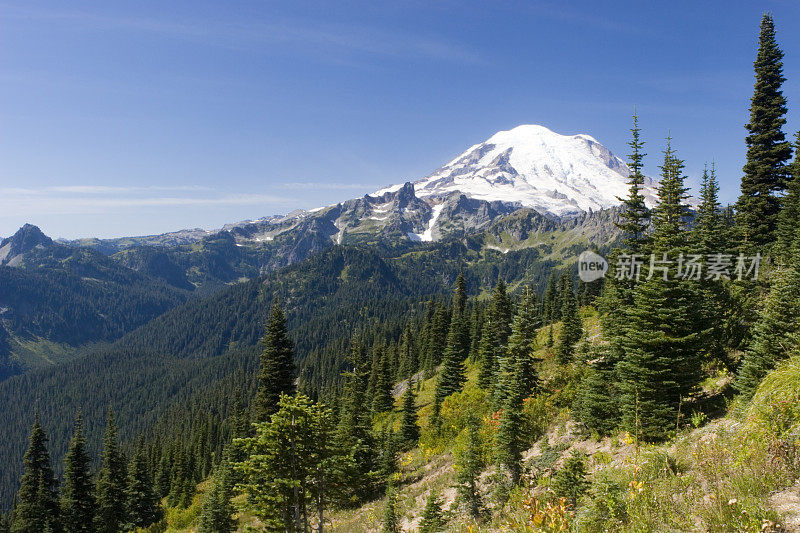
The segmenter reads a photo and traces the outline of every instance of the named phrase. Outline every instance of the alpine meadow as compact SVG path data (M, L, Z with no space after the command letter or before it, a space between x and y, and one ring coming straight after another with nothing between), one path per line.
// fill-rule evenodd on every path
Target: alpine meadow
M52 72L66 104L33 116L36 89L13 94L20 107L0 113L47 125L96 106L98 116L70 119L69 137L117 120L123 129L73 161L42 132L40 152L21 152L0 171L0 222L16 217L9 236L0 242L0 533L233 532L783 532L800 531L800 132L788 131L800 103L800 72L793 72L798 18L776 9L746 22L751 35L730 33L747 51L747 75L715 80L703 90L733 93L746 84L750 117L730 153L742 153L734 171L727 152L694 162L681 153L705 149L676 130L648 131L653 115L710 117L713 110L619 100L598 88L591 103L604 114L582 116L594 129L612 114L622 119L620 155L588 133L562 134L532 122L487 130L467 149L424 177L396 179L427 163L442 130L426 131L436 121L450 121L454 130L486 125L516 73L481 84L493 49L479 31L437 34L445 10L463 23L477 12L491 25L491 5L363 6L345 13L359 24L333 19L347 5L313 5L325 24L290 28L281 2L182 5L182 19L146 19L147 6L123 12L95 2L80 7L0 5L0 16L21 33L59 25L71 54L98 61L135 63L165 85L146 87L134 72L82 80L83 62L67 75L57 50L31 52L29 72ZM270 193L261 176L283 171L247 154L251 125L232 132L215 106L242 105L246 116L272 98L263 129L277 128L284 139L324 139L330 148L307 147L302 158L264 140L257 149L285 157L289 174L335 175L337 160L354 168L347 180L377 172L372 158L387 158L387 169L408 161L391 185L367 184L373 192L342 201L361 185L328 181L283 184ZM36 181L24 159L53 158L64 173L105 177L118 139L130 151L179 123L184 135L118 166L142 177L90 187ZM237 162L225 174L258 175L249 193L229 194L218 185L170 182L185 149L198 161L187 175L223 156ZM523 20L534 9L542 26L581 27L646 41L648 28L632 28L562 7L512 4ZM679 98L688 90L664 57L657 65L629 64L616 85L631 85L648 69L665 69L642 87L668 86ZM432 118L426 94L401 81L408 68L435 93L447 61L471 72L468 78L447 80L448 94ZM82 94L83 84L128 98L132 107L103 112L109 102ZM381 128L368 115L402 100L396 122ZM355 154L340 148L381 136L393 145ZM547 87L538 56L563 53L555 46L530 56L530 74ZM278 216L262 211L294 187L301 192ZM129 237L116 230L125 220L163 232ZM0 77L12 85L21 74L1 52ZM342 117L312 95L339 91ZM320 69L311 83L288 84L305 67ZM406 127L428 140L399 150ZM193 212L198 228L164 232ZM226 91L245 91L258 79L260 94L247 93L236 105ZM671 54L667 46L644 50L638 61ZM354 87L381 83L382 90L366 97ZM216 224L217 213L250 219ZM716 53L705 40L691 54ZM163 60L197 67L171 71ZM110 49L80 40L94 34ZM366 24L394 20L379 32ZM349 72L347 82L325 72ZM79 228L94 223L96 237Z

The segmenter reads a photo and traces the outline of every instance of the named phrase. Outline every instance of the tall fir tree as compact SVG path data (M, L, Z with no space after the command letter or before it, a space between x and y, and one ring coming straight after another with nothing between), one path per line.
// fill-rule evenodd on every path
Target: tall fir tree
M622 419L623 427L641 440L656 441L666 437L670 429L675 427L677 413L681 403L699 385L701 374L701 354L707 333L700 313L702 293L696 281L679 278L677 271L677 258L687 240L685 229L687 207L684 202L687 190L684 186L683 162L678 159L668 138L659 191L659 202L653 213L653 249L654 267L662 269L651 268L647 279L639 282L634 289L634 303L624 316L627 323L623 340L624 359L617 364L620 378Z
M128 483L126 491L126 502L127 506L126 513L129 528L143 527L147 527L159 521L163 516L163 510L154 489L153 481L148 464L148 459L143 442L139 441L128 469Z
M507 383L507 388L501 410L500 424L495 435L495 453L498 464L503 468L508 475L512 484L517 485L521 479L522 469L522 453L526 447L526 436L523 430L523 406L524 400L527 396L527 389L524 376L524 369L518 361L512 377Z
M127 475L127 471L125 458L120 448L116 423L112 409L110 407L107 414L106 429L103 441L103 452L101 469L98 476L96 489L97 507L97 514L95 523L96 531L103 533L116 533L121 530L126 521L125 508L125 495ZM162 461L168 458L164 455Z
M561 307L559 296L558 274L554 268L550 274L544 295L543 310L544 319L546 323L551 323L560 319Z
M792 264L796 267L800 266L800 132L797 132L794 146L795 150L794 160L788 169L788 175L790 179L787 189L787 194L782 199L782 208L778 220L776 251L779 261L784 264Z
M377 413L389 411L393 409L394 405L394 400L391 393L392 389L392 375L389 356L383 347L379 346L375 348L375 355L379 363L374 390L374 395L372 401L372 412Z
M710 171L705 167L702 178L700 192L700 198L701 202L696 214L693 231L696 241L700 248L699 253L708 254L723 251L724 242L723 237L723 225L721 207L718 199L719 187L714 162Z
M452 318L442 365L436 384L435 394L442 401L448 396L461 390L465 381L465 360L467 356L469 341L462 315L455 312Z
M50 462L50 457L47 447L47 438L41 425L37 413L31 432L28 449L24 457L24 471L21 481L21 485L17 494L11 527L11 531L15 533L41 533L47 531L56 533L61 531L59 516L60 512L57 496L57 483Z
M496 329L495 336L501 347L505 348L511 332L510 326L513 315L513 308L512 303L507 293L507 289L505 281L500 277L492 292L489 313L490 320Z
M203 501L198 529L198 533L229 533L234 531L236 523L233 517L234 509L231 501L233 494L233 475L230 463L224 458L216 469L209 489Z
M409 377L407 387L403 397L402 415L399 433L400 438L407 449L412 448L417 445L420 435L420 427L418 423L418 416L414 391L414 380Z
M631 152L628 157L629 177L629 195L625 198L618 198L622 203L622 209L620 215L621 221L615 224L625 235L624 245L634 253L639 253L646 240L646 232L649 224L650 212L646 204L642 191L645 180L645 176L642 172L645 153L643 151L644 144L640 136L641 132L638 122L639 116L634 112L633 118L632 137L628 144L631 148Z
M437 302L428 331L427 348L428 349L426 370L432 372L435 368L441 364L447 343L447 338L450 327L451 316L448 307Z
M704 303L701 314L705 327L709 329L705 351L710 358L721 362L730 368L732 364L728 355L732 330L736 329L741 320L737 310L742 308L733 301L729 283L722 279L710 279L706 277L698 281L702 289ZM721 208L718 198L719 186L717 181L715 164L712 163L710 171L705 167L702 178L700 193L701 202L695 217L694 226L691 231L693 252L705 258L727 252L730 246Z
M786 103L781 87L785 79L783 75L783 53L776 42L774 22L771 13L762 15L758 51L754 66L756 80L750 107L750 120L746 126L748 133L746 138L747 152L741 183L741 194L737 203L737 221L745 243L751 246L762 246L773 243L780 206L780 194L787 186L786 165L791 156L791 148L782 130L785 123Z
M495 335L496 331L490 319L485 319L481 338L478 348L478 360L479 364L478 385L485 390L492 393L497 379L497 375L499 368L499 363L502 353L500 348L500 344Z
M354 338L351 344L350 362L352 369L345 374L342 394L340 415L335 434L336 446L342 450L346 450L352 460L350 476L354 481L351 485L353 492L352 497L357 500L374 496L382 486L382 481L378 479L379 457L376 448L376 439L373 431L369 407L365 393L368 376L366 360L363 344L360 339ZM362 480L356 483L356 479Z
M454 291L453 312L464 315L466 308L467 298L465 277L462 270L457 277Z
M96 502L94 496L94 486L91 471L91 459L87 452L83 429L82 415L78 414L75 422L74 433L65 460L64 482L61 493L61 519L64 533L91 532L95 531Z
M281 394L293 395L295 391L295 377L293 345L288 336L285 317L279 301L275 300L271 308L266 328L266 333L261 342L263 349L260 360L259 388L256 400L256 415L259 421L264 421L276 411Z
M678 158L676 153L672 146L672 138L668 136L666 140L666 147L664 151L664 163L660 166L661 174L661 180L658 191L658 203L652 213L653 223L653 247L656 253L662 252L667 253L674 251L685 243L685 227L689 214L689 208L685 201L689 198L688 189L685 185L684 162Z
M602 436L611 435L619 424L619 403L618 398L619 392L614 359L609 346L603 346L593 351L590 357L592 361L578 388L572 410L574 417L581 422L590 430Z
M556 345L556 355L558 359L562 364L573 360L575 353L575 344L579 342L583 335L583 328L579 310L577 300L574 294L571 276L567 270L562 275L560 289L562 304L561 312L562 326L559 332L558 339Z
M476 416L470 416L465 429L456 445L455 458L457 489L459 499L473 519L479 518L483 511L483 503L478 481L480 475L485 466L483 449L484 445L480 430L480 423Z
M512 386L514 380L520 380L521 393L525 398L532 394L538 387L538 374L535 367L535 361L532 355L535 345L537 330L542 323L538 313L538 303L535 293L530 287L526 287L523 292L518 311L513 320L506 355L502 359L501 370L498 379L500 385L494 389L494 400L498 407L502 406L506 395Z
M401 378L415 374L420 369L419 350L416 337L414 333L412 322L408 321L404 330L400 345L401 359L401 363L398 369L399 373L398 377Z
M779 269L773 273L770 290L759 319L754 329L753 340L743 359L736 385L738 389L746 399L752 398L759 384L769 371L773 369L777 362L787 357L797 343L798 321L800 314L800 273L792 266Z
M400 533L401 531L397 507L398 505L396 488L390 484L387 489L386 498L386 503L384 511L384 517L382 529L381 528L382 533Z

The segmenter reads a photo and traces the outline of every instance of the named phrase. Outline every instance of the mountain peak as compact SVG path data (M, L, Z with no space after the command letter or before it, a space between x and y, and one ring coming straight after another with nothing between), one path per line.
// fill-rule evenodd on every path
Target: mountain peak
M8 264L13 265L14 260L19 256L32 250L38 247L45 247L53 244L53 241L42 232L37 226L26 223L13 235L5 239L0 242L0 265Z
M420 197L445 195L457 191L469 197L491 201L513 202L540 212L559 216L576 214L608 208L621 203L617 198L627 196L629 170L625 162L588 134L562 135L540 125L526 124L496 133L483 142L475 145L430 175L415 182L415 192ZM647 204L654 206L656 183L647 177L643 191Z

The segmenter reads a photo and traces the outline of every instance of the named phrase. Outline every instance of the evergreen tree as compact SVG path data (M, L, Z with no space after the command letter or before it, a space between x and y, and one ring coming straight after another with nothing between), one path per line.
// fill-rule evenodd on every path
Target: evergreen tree
M394 405L394 400L391 393L392 389L392 382L390 364L389 358L386 350L381 347L375 348L376 357L380 362L375 384L374 389L374 395L372 403L372 412L377 413L389 411L393 409Z
M787 195L782 198L782 207L778 221L776 249L777 254L782 263L786 264L793 263L798 267L798 258L800 258L800 224L800 133L798 131L795 142L795 156L794 160L788 169L789 180Z
M172 489L171 482L173 475L172 467L169 456L165 454L161 458L156 471L154 489L158 497L161 498L167 497L170 493Z
M741 319L733 311L739 307L733 302L729 284L721 279L717 280L704 278L699 280L703 293L703 323L710 330L707 345L707 353L713 359L719 360L729 367L731 363L728 358L726 346L731 336L731 331ZM692 232L694 252L704 257L708 257L724 252L729 246L718 196L719 187L716 176L715 166L712 162L711 170L704 169L700 192L701 202L695 218L695 222Z
M103 442L103 453L102 466L98 477L96 490L97 502L96 531L103 533L118 533L126 522L125 509L125 499L127 472L125 457L120 449L116 424L113 412L109 407L107 417L106 430ZM166 456L162 456L162 462L166 461Z
M293 395L295 391L294 374L294 359L292 343L288 336L285 316L277 299L271 307L265 334L261 341L263 347L259 377L259 388L256 400L256 412L258 420L263 421L276 411L281 394Z
M614 360L611 355L611 347L604 347L592 354L593 362L579 385L573 407L573 413L576 419L585 424L589 430L594 431L603 436L612 434L619 424L619 415L618 390Z
M759 320L754 329L753 340L743 359L736 386L746 399L752 398L759 384L769 371L773 369L777 362L787 357L790 351L796 344L796 334L799 328L797 318L800 314L800 275L794 267L784 267L774 272L771 281L771 287Z
M454 291L453 312L463 315L465 315L467 298L466 291L466 283L462 269L457 277Z
M484 324L478 350L479 365L478 386L492 393L497 377L499 362L501 357L500 344L496 336L496 328L494 328L491 319L486 319Z
M185 450L184 452L182 445L178 444L178 450L174 460L172 471L172 477L170 483L171 490L167 496L167 505L174 507L179 507L186 508L191 502L191 497L194 492L194 485Z
M465 369L464 362L467 356L468 345L469 341L461 314L455 313L451 321L450 330L447 339L447 345L443 362L437 381L435 394L442 400L454 392L458 392L462 389L465 379Z
M235 530L235 521L233 517L234 509L231 502L233 486L231 466L227 460L223 460L216 469L210 488L203 501L198 531L200 533L229 533Z
M470 356L470 362L475 362L480 360L480 345L486 320L486 306L475 298L472 303L472 313L470 323L470 346L469 350Z
M575 344L580 340L583 335L582 323L576 299L573 291L572 280L568 272L562 273L561 283L562 307L561 311L562 325L556 346L556 354L559 362L566 363L573 360Z
M324 511L328 496L328 488L340 486L352 470L353 461L338 452L341 448L330 446L331 436L330 411L318 404L314 404L305 395L289 396L283 394L279 402L279 409L269 421L256 424L254 437L236 440L235 445L246 450L247 459L241 463L237 463L233 466L242 476L241 486L248 496L256 514L268 528L294 532L307 531L312 508L316 505L319 516L324 519ZM349 483L370 481L367 477L348 478Z
M538 386L538 375L534 365L535 361L532 355L535 345L537 330L541 322L538 313L538 304L535 294L530 287L525 287L518 311L513 320L511 328L512 332L508 344L507 354L502 360L501 370L499 379L500 385L495 389L494 394L495 401L498 406L502 405L506 395L513 385L514 380L520 380L521 393L523 398L531 395Z
M563 466L556 474L553 478L552 485L552 489L556 496L565 498L573 507L577 505L578 499L585 493L588 488L590 483L587 479L588 474L585 467L585 455L581 452L573 451L571 455L566 459Z
M638 115L634 113L633 118L632 139L628 144L633 152L628 156L629 178L629 195L625 198L617 198L622 202L621 221L615 225L625 234L624 245L634 253L639 253L646 238L646 232L649 224L650 212L646 205L642 190L645 178L642 172L644 158L646 154L642 151L644 143L640 138L640 129L638 123Z
M775 41L775 30L772 15L768 13L762 17L757 57L754 63L756 81L750 107L750 120L746 127L748 134L746 138L747 152L741 183L741 194L737 203L737 221L747 244L760 246L771 243L774 239L780 204L779 194L784 190L787 184L785 164L791 158L791 148L785 137L782 128L786 121L786 100L782 93L781 87L785 79L783 75L783 53Z
M689 214L689 208L685 201L689 198L688 190L685 186L684 162L678 158L675 151L671 145L672 139L668 136L666 147L664 151L664 161L661 167L661 180L658 191L658 204L652 213L654 249L656 253L669 253L678 249L685 243L685 224Z
M545 322L550 323L560 320L561 306L559 295L558 277L555 269L551 271L545 291L543 307L543 313Z
M380 458L379 461L379 475L384 479L390 479L390 477L398 472L398 437L394 431L390 428L386 427L383 434Z
M404 377L414 375L420 368L420 364L418 354L419 350L414 333L411 320L406 325L400 346L401 358L401 363L399 367L399 371L398 378L402 379Z
M506 285L503 279L499 278L493 290L491 297L489 316L490 320L496 329L495 336L501 347L505 347L511 332L510 326L513 315L513 309L511 301L507 293Z
M694 239L699 245L701 253L708 254L722 251L723 241L722 219L718 197L719 187L716 177L715 166L712 162L711 172L706 168L703 173L700 192L701 203L697 212L693 229Z
M467 422L467 426L461 436L460 442L457 443L455 454L455 465L457 473L457 487L459 499L473 518L478 519L483 511L483 503L478 484L478 479L485 465L483 457L483 442L480 432L479 420L474 416L470 416Z
M63 529L66 533L95 531L94 525L96 510L96 503L93 492L94 487L90 470L91 466L91 460L86 450L85 440L82 425L82 417L79 413L75 422L74 434L70 443L68 452L65 459L65 470L61 498L61 518Z
M392 485L388 485L386 497L386 504L384 512L384 519L382 529L382 533L400 533L401 531L397 509L397 496L395 487Z
M653 213L653 255L661 262L665 256L672 261L660 266L666 270L655 273L651 270L649 278L637 284L633 293L634 303L625 313L625 334L621 341L625 357L617 366L620 379L622 420L623 427L640 439L650 441L663 439L675 424L677 411L682 401L699 386L701 375L701 353L707 334L700 312L702 293L696 281L679 278L675 261L687 240L684 226L686 214L683 162L677 158L668 139L659 192L659 202Z
M134 455L128 470L128 484L126 492L127 509L126 514L128 522L130 528L147 527L162 519L163 510L153 489L153 482L148 465L148 460L142 440L137 445Z
M47 438L41 425L37 413L31 432L28 449L24 457L24 473L21 479L21 485L18 493L11 526L11 531L15 533L41 533L46 531L53 532L61 531L59 517L59 507L57 497L57 485L50 462L50 457L47 447Z
M432 371L441 364L447 344L447 338L450 327L450 322L451 318L447 307L441 304L437 304L429 330L428 347L428 366L425 370Z
M375 436L373 433L370 412L364 395L367 377L365 358L362 343L357 339L353 339L350 360L353 369L345 375L345 382L341 400L342 406L335 438L337 447L345 451L352 463L349 475L353 480L349 487L354 492L351 496L357 500L374 496L381 486L379 475L378 455Z
M442 504L439 493L436 489L432 489L428 495L422 517L419 526L419 533L436 533L440 531L444 528L445 521L443 515Z
M523 431L523 403L527 393L522 365L518 363L507 385L507 390L504 396L499 427L495 436L495 450L496 458L500 466L504 468L513 484L518 484L521 478L522 470L521 457L526 445L526 438Z
M418 417L414 392L414 382L412 378L409 378L407 387L403 397L402 416L400 428L400 437L405 447L412 448L417 445L420 435L420 428L418 422Z

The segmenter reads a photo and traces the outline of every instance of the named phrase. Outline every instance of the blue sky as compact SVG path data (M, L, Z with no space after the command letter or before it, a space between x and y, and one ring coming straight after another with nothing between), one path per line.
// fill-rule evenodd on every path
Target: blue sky
M384 2L150 1L0 2L0 237L29 221L54 237L111 236L157 233L188 227L216 228L225 223L333 203L370 192L384 185L421 178L467 148L500 130L535 122L562 134L589 133L624 158L634 104L638 106L647 151L646 170L656 176L664 137L670 132L694 186L705 162L715 159L722 184L722 200L733 201L738 193L759 20L765 9L774 12L780 46L786 52L784 93L789 100L788 134L800 129L800 3L795 1L633 2L484 2L426 1Z

